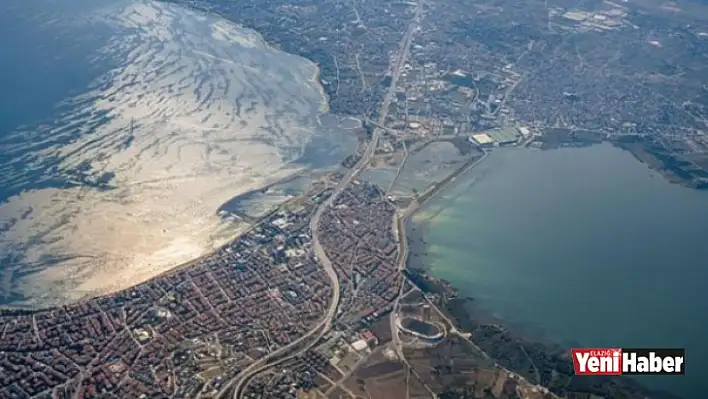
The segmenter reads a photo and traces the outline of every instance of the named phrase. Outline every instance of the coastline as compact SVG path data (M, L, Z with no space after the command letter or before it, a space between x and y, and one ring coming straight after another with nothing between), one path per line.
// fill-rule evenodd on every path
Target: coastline
M97 294L87 294L76 300L64 305L48 305L23 307L11 306L0 303L0 315L23 315L67 305L76 305L89 302L94 300L113 296L117 294L142 285L154 280L165 277L196 265L212 256L217 252L226 249L241 238L259 227L264 221L285 207L301 198L300 196L291 198L276 206L260 217L252 222L247 228L236 231L226 242L203 254L196 258L180 263L169 269L161 272L141 281L135 283L128 288L117 289ZM274 184L277 184L283 180L281 179ZM265 187L271 187L273 184L270 184Z
M708 172L702 170L684 157L680 151L675 151L667 148L650 136L635 134L612 136L587 132L586 136L579 136L570 130L556 129L556 134L548 136L541 136L527 142L524 146L538 148L542 150L548 150L571 147L587 147L604 143L608 143L631 154L635 159L657 173L668 182L692 189L699 190L708 190Z
M455 286L452 282L442 279L438 279L429 275L428 278L432 281L438 280L454 289L456 297L452 299L455 307L460 312L464 312L468 318L479 324L503 326L505 330L521 338L531 340L548 346L549 350L563 350L567 347L580 345L572 342L560 343L549 337L547 333L536 328L509 320L498 317L478 304L473 296L459 296L460 288ZM406 268L411 272L430 273L430 269L423 258L427 255L426 222L409 221L407 227L407 235L409 243L409 257Z
M93 298L115 294L151 280L193 265L248 232L251 228L247 226L238 226L234 228L224 228L225 233L212 245L205 246L201 252L197 252L178 258L176 262L169 262L165 267L151 267L149 263L141 273L116 272L111 275L106 273L109 277L119 275L117 279L102 277L92 278L86 289L76 289L76 295L66 298L51 298L46 300L33 293L21 292L15 295L5 295L0 302L0 309L37 310L84 302ZM282 50L277 44L266 40L262 33L252 28L235 23L226 18L210 12L177 5L169 5L165 3L164 7L184 9L190 13L218 17L220 21L243 33L243 38L227 39L231 41L243 39L245 47L262 46L264 52L276 52L298 66L297 73L303 72L299 80L301 88L311 86L315 91L313 98L312 107L312 112L320 125L320 120L330 115L329 98L320 77L321 70L318 64L303 56ZM319 172L319 169L307 169L303 166L293 173L288 170L293 164L285 164L282 171L288 174L274 182L265 181L257 184L251 189L239 194L216 207L210 207L212 216L216 220L217 212L225 205L237 198L261 191L285 181L296 178L305 172ZM315 134L319 130L328 130L314 124L310 131ZM31 274L38 274L54 267L51 265ZM90 279L77 279L79 286ZM342 130L342 135L351 135L351 131ZM270 210L276 210L281 205L277 205ZM312 134L309 141L317 136ZM66 282L57 278L56 281ZM275 171L278 176L281 171ZM175 254L180 251L170 251ZM116 280L121 281L117 285ZM6 197L4 202L8 202Z
M425 207L429 200L451 188L455 184L445 184L411 212L405 215L404 227L408 250L405 272L407 278L422 290L436 295L438 307L455 321L458 327L471 334L471 339L492 358L504 367L525 377L530 381L547 387L557 395L565 397L598 397L651 398L674 399L680 397L674 394L649 388L634 379L623 377L592 377L574 378L569 353L569 348L580 345L572 342L558 342L539 329L509 320L500 319L477 304L473 297L460 296L460 287L455 286L453 282L431 276L429 267L424 258L427 253L426 230L429 220L414 221L415 214ZM471 167L466 170L455 173L456 176L461 176L475 168Z

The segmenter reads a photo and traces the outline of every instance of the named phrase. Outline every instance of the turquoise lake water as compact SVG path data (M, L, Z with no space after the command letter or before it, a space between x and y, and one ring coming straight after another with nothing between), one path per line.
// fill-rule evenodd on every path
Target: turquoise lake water
M431 202L413 219L423 226L428 247L424 259L435 276L452 281L463 294L474 298L477 305L495 316L561 343L595 347L685 347L687 351L687 377L645 377L642 381L651 386L668 390L688 398L698 398L708 390L708 367L702 359L708 356L708 289L708 222L708 192L700 192L670 184L625 152L607 144L588 148L541 151L518 149L500 149L445 193Z

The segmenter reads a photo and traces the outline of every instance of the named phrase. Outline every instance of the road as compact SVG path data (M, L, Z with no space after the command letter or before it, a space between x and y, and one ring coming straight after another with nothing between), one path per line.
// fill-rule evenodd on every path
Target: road
M246 382L253 376L273 366L275 364L267 364L268 361L283 354L316 335L315 342L330 330L337 312L340 299L340 289L338 277L334 268L321 245L318 230L318 226L322 215L334 202L361 171L367 168L377 148L382 129L378 128L373 131L371 139L359 161L343 177L337 185L331 195L317 208L310 221L313 249L318 261L324 268L332 284L332 296L329 307L322 321L300 338L285 346L256 361L243 370L223 387L217 397L222 397L233 387L233 398L239 399ZM382 103L379 115L379 125L383 125L391 102L395 94L396 86L402 67L406 62L413 34L420 20L422 10L423 0L418 0L415 13L401 42L395 64L391 70L391 83ZM296 356L297 353L280 360L280 362Z
M485 150L480 158L473 160L469 160L458 169L444 179L427 190L409 205L404 211L403 215L399 217L405 221L414 214L427 202L434 198L452 184L458 176L462 175L485 160L489 153L489 151Z
M399 249L397 264L399 272L402 272L406 267L409 249L406 231L406 224L408 220L426 201L419 203L413 203L406 209L402 212L397 212L396 218ZM392 343L396 354L401 361L413 372L417 375L406 359L403 350L403 345L399 336L396 321L401 298L408 294L404 291L405 283L405 277L401 275L401 282L398 295L394 303L392 311L390 315L390 327L392 335ZM441 182L435 185L421 197L429 200L442 191L455 180L456 176L460 175L478 164L485 159L488 154L486 150L480 159L468 162ZM452 333L459 334L454 328L454 324L434 305L430 301L426 299L431 305L453 328ZM423 383L423 385L435 399L437 396L432 389ZM471 342L467 336L460 335L467 341L487 356L484 352Z

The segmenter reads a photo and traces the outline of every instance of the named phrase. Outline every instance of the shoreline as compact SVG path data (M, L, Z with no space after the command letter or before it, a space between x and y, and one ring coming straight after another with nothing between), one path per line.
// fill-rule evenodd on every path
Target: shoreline
M430 217L422 221L413 220L416 214L424 208L432 200L454 186L455 181L447 181L451 176L462 177L467 173L472 171L481 159L466 170L458 170L445 180L448 184L439 184L440 188L403 218L402 224L408 249L404 272L407 278L425 292L436 294L439 299L437 306L455 321L458 328L470 333L473 341L492 358L507 369L523 376L532 382L545 386L557 395L567 397L591 397L591 395L608 398L618 397L644 399L650 398L673 399L680 398L675 394L650 388L633 379L625 377L592 377L574 378L569 353L570 347L583 345L572 342L561 342L542 329L498 317L475 302L474 297L461 296L459 287L449 281L431 276L426 260L428 243L425 239ZM444 210L446 206L442 206L439 211Z
M442 279L436 278L428 274L429 269L422 258L426 245L420 227L414 224L408 228L409 232L415 230L408 235L410 251L405 271L407 278L424 292L435 293L440 300L435 304L455 322L457 328L471 334L470 339L494 360L507 369L524 377L529 381L546 387L553 393L562 397L589 397L594 394L596 398L668 399L682 398L674 393L649 388L638 381L627 377L587 376L575 379L569 354L569 348L574 344L557 342L542 331L538 331L532 327L494 316L491 312L477 305L473 297L459 296L459 290L452 282ZM531 370L537 370L541 377L540 381L535 375Z
M228 247L245 235L251 232L256 228L260 226L262 222L285 207L301 198L301 196L288 199L275 207L256 219L246 228L237 232L224 243L205 253L196 258L178 264L149 278L145 279L134 284L127 288L112 290L98 294L88 294L78 299L65 304L22 307L19 306L15 307L0 303L0 315L15 315L30 314L63 306L77 305L101 298L106 298L142 285L156 279L163 278L167 276L198 264L204 260L210 258L215 253Z
M674 153L664 148L662 150L655 148L656 141L652 138L640 135L608 136L604 134L599 136L588 138L573 137L569 131L567 136L563 136L548 138L542 136L533 139L524 144L526 148L533 147L544 151L553 149L574 147L579 148L592 146L605 143L628 152L636 160L658 174L667 182L695 190L708 190L708 173L697 168L689 162L680 154Z
M37 303L28 303L37 297L33 295L16 294L6 295L0 302L0 311L5 312L29 312L82 303L98 298L114 295L145 283L152 280L189 267L199 262L238 239L259 224L261 219L265 218L288 203L289 199L271 207L263 215L252 218L243 218L247 226L232 229L222 243L206 249L201 255L175 264L155 273L146 273L147 277L131 280L130 284L93 291L85 290L69 300L65 300L54 302L41 301ZM301 55L283 50L279 44L267 40L261 32L253 28L234 22L218 13L196 7L186 7L182 5L165 3L164 7L177 7L191 13L201 14L215 17L241 32L245 38L262 47L262 51L277 52L303 63L304 71L302 85L312 86L317 92L319 96L319 102L314 104L317 108L313 112L318 124L323 116L331 114L330 99L320 78L321 68L319 64ZM261 185L234 196L212 211L216 214L226 205L236 200L298 178L307 174L313 175L324 171L323 175L328 173L321 168L318 169L303 167L271 182L264 181ZM320 178L312 178L311 183L316 184ZM8 198L0 200L0 204L7 202ZM342 131L346 135L350 135L352 131ZM341 165L341 161L334 165L336 169ZM313 134L318 129L311 128Z
M430 280L438 280L444 284L449 284L457 293L455 306L461 306L476 323L501 326L511 333L523 339L527 339L559 349L572 345L577 346L580 344L569 342L565 344L557 342L541 329L519 323L496 316L490 311L481 306L473 296L464 296L459 294L460 289L451 282L443 279L439 279L430 275L430 267L428 267L424 258L427 254L426 228L427 222L419 222L409 221L407 235L409 242L409 259L407 263L407 269L413 272L427 273Z

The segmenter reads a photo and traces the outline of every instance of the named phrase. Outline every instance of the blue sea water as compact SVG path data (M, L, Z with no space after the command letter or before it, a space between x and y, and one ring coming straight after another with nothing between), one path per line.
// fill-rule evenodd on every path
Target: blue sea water
M9 0L0 6L0 94L0 204L25 190L66 186L69 181L60 173L54 173L57 164L49 156L37 165L36 160L42 150L69 140L66 136L54 137L44 135L39 131L41 126L51 124L55 116L61 113L60 104L65 100L88 90L92 81L119 62L106 60L107 65L96 65L89 62L90 55L110 38L111 32L107 27L77 25L70 28L57 26L59 21L71 18L77 12L81 13L108 2L104 0L92 1L73 1L60 6L56 2ZM22 278L22 273L10 274L2 271L18 259L10 254L5 253L0 259L0 273L5 287L12 286L17 279ZM23 299L23 295L6 288L0 290L4 302L9 303ZM0 232L7 233L13 226L12 219L0 213Z
M215 248L240 228L217 217L218 208L233 197L298 171L332 167L356 148L356 138L340 126L347 121L326 113L324 96L313 63L269 47L257 33L221 19L171 4L146 0L7 0L0 3L0 249L0 304L23 306L61 303L90 295L126 287Z
M29 187L16 181L8 181L8 176L14 176L19 173L33 180L33 185L60 184L61 176L51 175L51 162L46 162L41 169L28 170L28 159L40 150L58 143L51 137L41 136L38 125L51 124L54 117L60 113L59 105L64 101L88 90L91 83L108 70L119 64L119 55L114 59L104 58L101 63L90 63L91 56L112 36L112 30L99 24L64 24L60 21L70 21L73 17L110 3L106 0L74 0L66 2L9 0L0 5L0 48L2 52L0 59L0 86L2 90L0 97L0 145L3 150L0 154L1 175L0 200L4 200ZM67 140L63 136L56 140Z

